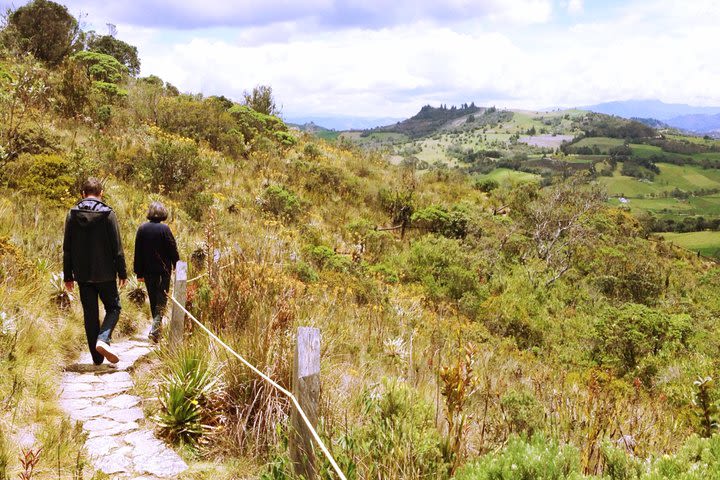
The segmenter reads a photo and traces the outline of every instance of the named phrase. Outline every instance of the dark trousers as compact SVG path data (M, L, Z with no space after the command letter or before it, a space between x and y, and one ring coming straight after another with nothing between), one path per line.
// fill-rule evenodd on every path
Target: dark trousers
M146 274L144 278L148 294L153 320L151 331L153 334L158 333L162 322L162 318L166 309L170 284L170 274Z
M101 364L105 358L94 349L98 340L110 343L113 330L118 322L121 310L120 300L116 281L96 283L79 283L80 298L83 309L85 328L88 345L95 364ZM98 297L102 302L106 313L101 326L99 319L99 308Z

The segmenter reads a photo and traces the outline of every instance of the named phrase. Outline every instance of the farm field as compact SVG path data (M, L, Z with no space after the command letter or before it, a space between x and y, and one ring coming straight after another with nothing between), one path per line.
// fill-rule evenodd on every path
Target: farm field
M587 137L572 145L572 146L576 148L585 147L590 147L597 146L602 153L607 153L608 150L614 147L621 146L624 144L624 140L615 138L603 137Z
M664 237L666 241L674 243L682 247L699 253L703 255L720 258L720 232L716 231L702 231L700 232L676 233L669 232L660 234Z
M487 179L494 180L501 184L514 182L518 183L522 182L539 181L540 177L539 175L502 168L498 168L485 175L478 175L477 179Z
M620 162L612 177L600 177L599 181L607 188L608 196L624 196L630 198L636 198L640 196L655 195L670 192L677 188L687 192L697 191L703 189L711 189L720 188L720 171L715 169L703 169L697 166L689 165L681 166L662 163L657 164L661 172L653 181L641 180L619 174L623 165Z

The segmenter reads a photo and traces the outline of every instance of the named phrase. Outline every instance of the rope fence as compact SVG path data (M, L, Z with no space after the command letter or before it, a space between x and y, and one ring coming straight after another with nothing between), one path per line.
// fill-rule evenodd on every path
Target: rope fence
M252 364L223 341L187 310L183 304L175 298L175 291L170 297L175 306L179 308L182 313L188 317L213 340L226 349L230 354L236 358L248 368L262 379L287 397L291 402L300 416L304 424L340 479L346 480L346 477L314 427L300 403L294 394L280 385ZM198 276L186 281L180 278L181 274L186 276L186 264L177 270L176 285L177 286L178 281L185 283L194 281L208 274L206 273ZM229 266L232 264L228 264L220 267L220 270ZM182 290L184 293L184 285L182 285ZM184 301L184 294L182 298Z

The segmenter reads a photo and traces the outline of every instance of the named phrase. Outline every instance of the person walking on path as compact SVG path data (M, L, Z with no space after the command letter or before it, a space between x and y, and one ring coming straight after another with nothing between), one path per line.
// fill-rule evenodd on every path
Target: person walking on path
M152 323L149 339L157 343L161 334L162 320L167 304L171 273L179 259L176 241L171 230L168 225L161 223L168 218L168 211L161 202L152 202L149 208L147 216L148 221L139 227L136 235L134 263L134 271L139 281L145 283L147 290L151 309Z
M65 224L63 251L63 265L65 286L69 292L74 289L74 282L78 283L83 310L86 336L93 362L99 366L105 358L111 363L116 364L120 360L110 347L112 333L119 319L121 308L118 287L118 278L121 289L125 284L127 277L126 264L117 219L114 211L102 201L103 189L102 183L96 178L90 177L84 183L82 189L83 199L69 210ZM106 315L100 325L98 296L104 305Z

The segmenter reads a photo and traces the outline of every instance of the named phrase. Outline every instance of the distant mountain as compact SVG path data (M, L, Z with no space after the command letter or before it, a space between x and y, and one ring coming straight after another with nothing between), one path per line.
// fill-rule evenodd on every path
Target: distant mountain
M581 107L582 109L627 118L642 118L646 124L649 119L657 119L672 127L697 133L703 134L720 131L720 121L718 117L720 113L720 107L709 107L693 106L685 104L670 104L657 100L630 100L626 101L616 101Z
M706 115L697 114L693 115L685 115L672 118L668 120L669 124L676 128L705 134L710 133L720 132L720 114L712 115Z
M339 131L350 130L363 130L378 127L378 126L391 124L402 120L402 118L390 117L361 117L339 116L335 117L323 116L301 116L299 117L287 117L283 119L287 122L298 125L310 124L321 125L325 128Z
M690 115L713 115L720 114L720 107L708 107L694 106L683 104L670 104L657 100L629 100L625 101L616 101L587 106L578 108L606 114L615 115L626 118L638 117L639 118L652 118L668 122L666 121L676 117Z

